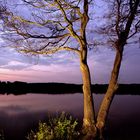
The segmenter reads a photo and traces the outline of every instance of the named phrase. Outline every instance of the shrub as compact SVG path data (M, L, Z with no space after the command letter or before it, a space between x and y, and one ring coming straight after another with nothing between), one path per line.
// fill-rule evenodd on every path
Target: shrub
M63 111L62 114L54 118L50 118L48 123L44 123L40 122L39 123L38 131L36 132L31 131L27 138L29 140L73 140L78 138L79 134L79 133L80 132L76 131L76 127L78 123L77 121L72 118L73 117L66 115Z

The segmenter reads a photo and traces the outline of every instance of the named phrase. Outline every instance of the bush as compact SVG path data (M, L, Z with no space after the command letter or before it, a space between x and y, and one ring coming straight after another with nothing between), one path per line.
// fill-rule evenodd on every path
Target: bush
M80 132L76 131L76 128L77 124L78 124L76 120L75 119L74 121L72 117L67 115L63 112L63 113L55 118L51 118L48 123L45 123L39 122L39 127L37 132L35 132L31 131L27 138L29 140L73 140L78 138L79 134L79 133Z

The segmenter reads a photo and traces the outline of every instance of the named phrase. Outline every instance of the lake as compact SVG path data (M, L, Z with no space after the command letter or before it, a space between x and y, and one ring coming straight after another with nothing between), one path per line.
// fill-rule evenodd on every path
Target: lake
M55 95L47 94L33 94L29 93L31 94L20 95L16 96L11 94L9 95L0 95L0 127L3 131L5 136L5 140L24 140L28 133L38 125L39 120L47 120L47 116L53 114L64 111L70 114L76 118L81 119L83 115L83 96L81 93L69 94L59 94ZM108 118L108 121L106 133L108 138L106 139L111 140L140 140L140 96L138 95L116 95L112 103L112 104ZM103 97L103 94L93 94L94 98L96 113L99 108L99 105Z

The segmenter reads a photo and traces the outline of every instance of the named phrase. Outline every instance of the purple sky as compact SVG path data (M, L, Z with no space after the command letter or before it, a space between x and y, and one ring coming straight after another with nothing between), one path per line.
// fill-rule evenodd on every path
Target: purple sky
M7 48L1 48L0 51L0 73L1 81L17 81L17 80L29 82L53 82L82 83L81 75L79 67L79 58L77 58L76 54L68 52L64 52L58 53L56 54L51 57L44 57L40 56L39 58L35 57L27 56L18 53L14 50ZM89 54L88 61L88 65L89 63L91 73L92 83L107 83L109 78L113 63L114 60L115 52L110 49L107 48L99 47L96 51L92 50ZM119 78L119 82L124 83L140 83L140 62L139 64L140 57L140 48L137 46L133 46L129 47L126 47L123 59Z
M52 57L42 57L44 56L37 57L29 56L22 54L20 54L13 49L8 47L6 48L0 48L0 80L3 81L14 81L37 82L57 82L78 83L82 83L81 75L79 65L79 58L74 53L70 52L60 52L51 56ZM88 63L90 67L92 83L108 83L109 77L110 79L110 74L113 64L115 53L115 52L110 49L106 48L108 47L99 46L95 52L95 49L91 50L88 55ZM140 83L140 51L139 44L134 44L125 47L124 55L123 59L120 73L119 78L119 82L122 83ZM100 21L99 15L104 11L103 5L104 4L99 1L97 1L96 12L96 16L99 18L96 18L96 24L101 24L103 23L98 21ZM90 23L92 22L90 22L88 26L89 27L87 30L94 27ZM93 37L97 38L94 34L87 37L92 39ZM25 14L26 13L26 9L25 8L21 10L25 10ZM3 41L1 38L0 40L1 44Z

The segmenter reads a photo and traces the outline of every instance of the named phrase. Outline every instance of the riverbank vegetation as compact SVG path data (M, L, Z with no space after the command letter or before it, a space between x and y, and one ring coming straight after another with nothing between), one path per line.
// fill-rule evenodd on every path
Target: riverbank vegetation
M61 114L53 118L51 118L47 121L49 122L39 122L38 130L36 131L31 131L27 137L28 140L75 140L79 139L80 134L77 129L76 131L76 129L78 124L78 122L71 117L73 116L66 115L63 111Z

